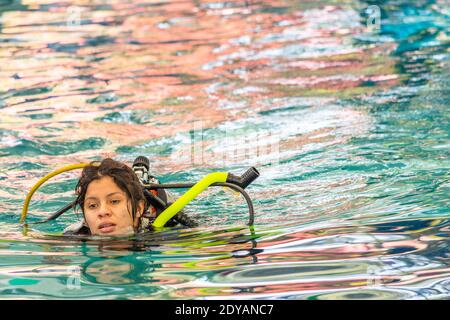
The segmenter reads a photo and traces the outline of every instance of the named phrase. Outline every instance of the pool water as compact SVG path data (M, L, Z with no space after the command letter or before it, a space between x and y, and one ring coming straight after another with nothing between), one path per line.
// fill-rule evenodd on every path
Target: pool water
M0 0L0 298L5 299L320 299L446 299L450 298L449 197L450 12L447 0L345 1L148 1L97 0L93 1ZM194 182L213 171L226 171L241 175L249 166L256 166L262 175L247 189L255 204L255 228L247 227L248 213L244 198L222 188L211 188L186 207L187 212L202 223L197 229L168 228L135 240L77 239L52 235L80 218L73 211L51 223L31 226L26 234L18 222L26 193L43 175L64 165L112 157L130 164L139 155L149 156L153 172L163 182ZM70 171L54 178L37 191L30 205L29 222L41 220L71 200L79 171Z

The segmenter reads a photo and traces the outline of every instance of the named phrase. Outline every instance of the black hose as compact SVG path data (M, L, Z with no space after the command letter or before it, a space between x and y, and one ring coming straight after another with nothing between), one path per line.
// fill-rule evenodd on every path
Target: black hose
M173 218L174 220L182 225L192 228L197 227L199 226L198 222L194 220L194 219L190 217L185 213L181 211L180 210Z
M26 224L38 224L48 222L57 218L70 209L76 206L76 200L75 200L63 207L53 214L48 218L44 220L40 221L33 222L29 222Z
M154 189L158 189L183 188L189 188L193 187L196 183L170 183L166 184L148 184L144 185L147 190Z
M235 190L236 191L240 192L244 197L247 203L249 210L249 221L248 225L251 226L254 224L254 210L252 202L249 196L244 189L239 186L236 185L231 183L223 182L225 183L215 183L211 185L216 186L225 186Z
M150 192L146 189L144 187L143 191L146 198L151 205L156 208L161 209L165 209L167 205L162 199Z

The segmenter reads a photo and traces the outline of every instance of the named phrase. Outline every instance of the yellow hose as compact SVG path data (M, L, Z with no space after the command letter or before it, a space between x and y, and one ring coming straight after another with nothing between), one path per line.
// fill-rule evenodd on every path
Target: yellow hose
M212 184L218 182L227 182L228 173L224 172L215 172L207 175L197 183L160 214L155 220L152 225L157 228L162 227L186 205L196 197L200 193L207 188Z
M78 164L74 164L63 167L52 172L48 174L44 177L39 180L31 189L27 195L24 204L20 221L20 223L24 223L25 219L26 219L29 203L35 191L44 183L48 180L55 176L64 172L82 168L89 166L94 166L97 164L84 163L80 163Z

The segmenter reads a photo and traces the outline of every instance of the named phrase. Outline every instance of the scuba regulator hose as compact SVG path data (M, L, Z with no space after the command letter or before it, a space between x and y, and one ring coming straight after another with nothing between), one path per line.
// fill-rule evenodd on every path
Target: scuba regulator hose
M63 167L52 172L48 174L44 177L39 180L30 190L26 197L22 211L21 218L19 222L21 224L25 222L30 201L33 195L38 188L47 181L53 177L62 173L73 170L83 168L94 164L80 163L78 164L74 164ZM66 209L61 214L73 207L66 206L60 210ZM60 214L55 217L56 219ZM74 202L71 203L74 204ZM45 222L47 221L42 221Z
M242 194L246 201L249 209L249 226L254 225L254 211L252 202L249 196L244 189L258 177L259 173L256 168L251 167L240 177L224 172L215 172L207 175L196 183L186 183L158 184L155 183L143 184L144 193L151 204L165 209L158 215L152 225L156 228L162 228L172 218L178 214L184 207L206 189L211 186L215 186L228 187ZM53 177L61 173L90 166L98 166L98 163L81 163L66 166L52 172L39 180L30 190L25 200L21 216L20 223L23 224L27 216L29 204L34 193L40 186ZM169 188L190 188L183 195L170 205L168 205L162 200L147 190L167 189ZM76 206L75 200L62 208L45 220L29 223L34 224L44 223L55 219L70 209Z

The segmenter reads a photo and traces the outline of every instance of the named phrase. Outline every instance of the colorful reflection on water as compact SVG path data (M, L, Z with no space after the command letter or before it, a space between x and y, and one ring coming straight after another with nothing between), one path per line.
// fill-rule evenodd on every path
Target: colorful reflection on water
M0 0L0 293L2 298L205 299L437 299L450 297L449 240L449 142L449 14L447 0L419 1L209 1L28 1ZM243 172L248 166L256 165L262 174L249 189L257 211L255 229L246 227L247 211L244 199L223 190L210 190L188 206L188 211L205 224L195 229L168 229L134 241L63 238L44 234L61 230L78 217L68 213L52 224L36 226L25 236L17 222L27 190L41 177L61 165L95 160L108 156L131 163L137 155L149 155L154 171L164 182L195 181L211 171ZM35 195L29 219L35 222L71 200L78 172L70 172L53 179Z

